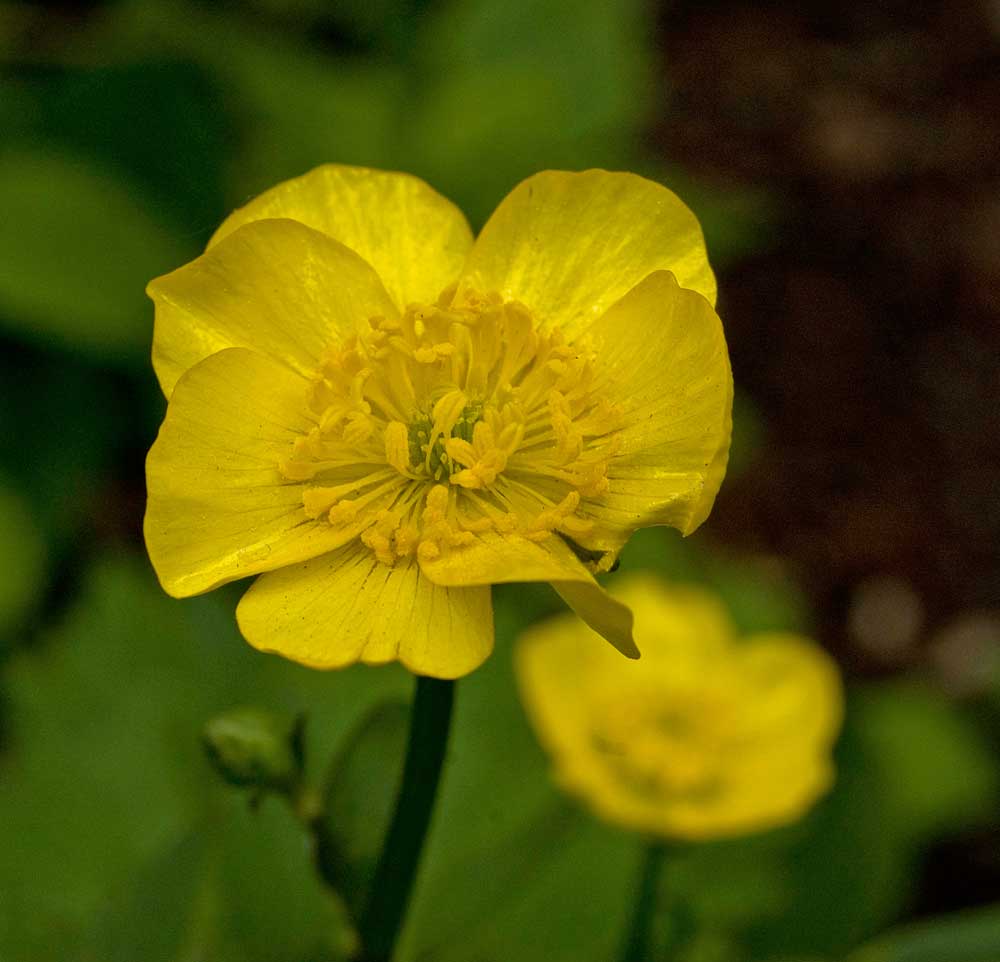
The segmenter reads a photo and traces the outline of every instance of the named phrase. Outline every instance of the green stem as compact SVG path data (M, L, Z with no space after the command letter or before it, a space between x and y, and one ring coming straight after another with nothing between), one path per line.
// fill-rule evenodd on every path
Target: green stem
M342 872L338 857L337 848L330 836L326 812L321 795L316 789L303 781L289 796L288 800L294 815L311 837L314 865L323 882L336 892L341 892Z
M406 911L433 808L446 751L454 694L454 682L418 676L412 709L409 737L401 784L392 820L376 867L368 901L359 923L362 950L360 956L361 962L388 962L391 957Z
M649 956L649 948L651 925L656 905L657 890L665 861L666 847L663 843L651 841L646 848L640 869L634 910L621 955L621 962L646 962Z

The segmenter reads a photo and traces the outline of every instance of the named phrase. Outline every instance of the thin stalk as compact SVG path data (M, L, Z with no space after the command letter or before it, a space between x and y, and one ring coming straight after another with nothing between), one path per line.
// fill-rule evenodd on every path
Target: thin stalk
M454 682L418 676L412 709L409 737L402 779L394 813L375 871L368 900L358 926L362 947L359 962L389 962L406 912L433 809L447 747L454 694Z
M622 962L646 962L649 957L649 948L651 929L659 883L665 861L666 847L663 843L652 841L647 844L640 869L633 915L628 929L620 958Z

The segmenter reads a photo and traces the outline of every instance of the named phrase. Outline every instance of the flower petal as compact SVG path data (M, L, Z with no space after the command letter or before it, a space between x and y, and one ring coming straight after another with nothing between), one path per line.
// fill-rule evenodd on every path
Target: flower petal
M704 297L680 287L670 272L655 272L614 305L587 332L599 346L604 395L622 409L621 449L610 461L608 472L609 490L597 498L583 500L578 513L598 524L594 536L580 541L594 550L619 550L633 531L651 525L671 525L687 536L707 518L724 476L730 443L733 383L721 322Z
M747 738L772 747L775 752L794 738L798 743L807 740L820 744L831 744L842 726L843 717L843 694L839 671L833 659L811 639L791 633L768 632L750 635L738 650L741 670L752 686L762 694L744 720Z
M462 287L484 292L497 291L506 298L522 301L544 325L560 324L569 335L588 325L653 270L672 270L682 286L698 291L714 304L717 286L708 261L700 226L692 212L668 188L633 174L590 170L578 173L548 171L534 175L517 186L497 208L475 242L463 273Z
M231 348L208 357L179 380L162 427L146 461L148 497L144 528L149 555L165 590L178 598L200 593L226 582L304 560L334 549L358 533L308 519L302 507L302 484L288 483L277 471L277 461L288 454L294 439L313 426L305 401L308 384L303 378L267 357L242 348Z
M217 230L210 243L210 247L244 224L264 218L290 218L319 230L357 252L375 268L399 308L415 301L430 302L457 279L473 238L463 212L419 178L407 174L332 164L328 164L271 188L229 216Z
M359 661L375 665L397 660L414 673L442 678L457 678L477 668L493 649L492 607L489 587L456 588L436 585L423 576L415 563L387 567L355 543L321 557L261 576L243 597L236 611L240 629L250 643L261 650L274 652L314 668L337 668Z
M244 227L195 260L173 272L152 281L146 288L156 307L152 362L167 397L182 373L202 359L227 347L250 347L281 361L303 374L313 372L323 351L337 336L351 332L373 315L396 316L396 309L372 267L353 251L323 234L292 220L263 220Z
M543 542L536 542L517 535L488 532L476 535L473 543L445 551L435 559L421 559L420 566L425 575L437 584L451 586L470 586L529 581L549 581L564 600L585 622L628 658L639 658L640 653L632 637L632 613L627 607L609 595L557 535L552 535Z

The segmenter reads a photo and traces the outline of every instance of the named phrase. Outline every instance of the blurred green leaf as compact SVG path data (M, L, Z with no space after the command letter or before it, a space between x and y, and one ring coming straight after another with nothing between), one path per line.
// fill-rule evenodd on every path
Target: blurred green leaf
M102 563L88 574L84 592L63 623L31 650L11 660L5 673L10 731L0 793L0 818L6 829L0 860L0 957L7 962L78 958L105 900L134 886L137 872L199 827L229 795L210 770L199 743L204 720L250 698L282 712L308 711L311 721L309 755L326 759L374 701L407 696L410 678L402 670L366 668L332 674L316 672L255 652L236 635L231 609L216 596L180 602L165 597L142 560L126 558ZM258 933L256 953L241 958L273 959L274 942L260 928L286 917L302 922L287 958L328 936L328 915L313 918L294 904L299 888L270 883L267 832L285 833L272 845L299 867L282 869L278 879L297 873L319 893L302 834L283 810L248 822L248 834L262 836L261 848L248 839L225 857L239 858L246 884L229 908L249 937ZM274 828L279 815L286 827Z
M359 724L330 764L323 789L326 842L321 855L337 876L335 884L357 918L366 901L374 871L395 805L409 730L409 707L400 701L377 705Z
M0 254L0 324L30 338L55 342L98 353L110 359L134 358L143 355L151 338L151 311L142 293L148 280L181 264L190 254L161 224L154 220L127 186L100 171L66 156L36 150L0 153Z
M420 96L406 120L413 168L449 193L477 225L515 183L541 168L631 167L648 112L654 83L646 5L634 0L517 0L500 5L483 0L452 0L437 6L432 17L424 17L424 32L417 47Z
M55 564L83 529L113 529L125 515L115 497L118 491L101 491L113 462L123 451L144 446L154 430L143 423L144 406L124 403L120 386L96 368L69 357L21 349L0 354L0 377L5 389L0 395L0 465L26 503L47 541Z
M99 66L26 71L0 79L0 117L7 127L9 145L16 142L79 158L112 179L141 190L158 219L198 241L203 241L226 212L223 175L231 149L228 111L205 70L192 62L164 61L162 46L152 60Z
M998 799L998 778L995 753L972 723L963 716L961 709L941 694L906 682L860 692L854 704L859 730L869 752L878 759L885 781L887 805L891 814L889 830L904 838L928 841L947 832L965 829L995 812Z
M3 649L3 639L21 627L37 604L46 585L47 547L40 529L28 505L12 487L0 478L0 649Z
M737 384L734 395L732 440L725 483L730 483L741 474L754 462L763 445L767 430L762 416L746 393Z
M961 828L993 809L996 787L995 764L975 727L965 722L958 709L937 695L907 685L891 684L867 687L849 699L846 727L837 751L837 781L833 791L791 835L787 866L787 899L778 915L753 927L751 943L762 957L797 954L843 954L899 915L913 897L916 863L927 845L943 831Z
M399 159L407 154L399 141L399 119L405 114L409 87L404 71L389 61L336 59L294 34L266 28L222 7L171 0L134 0L106 24L99 41L122 58L143 50L150 57L160 56L165 44L205 69L224 97L237 138L228 169L230 206L234 206L276 183L329 161L381 167L409 167Z
M811 620L805 595L792 577L785 563L778 557L732 557L717 553L705 556L705 579L720 595L726 604L739 631L743 634L770 631L809 631Z
M996 962L1000 957L1000 906L962 913L922 921L889 933L849 956L848 962Z
M347 958L356 941L340 906L317 884L298 827L278 805L265 805L256 813L231 798L229 804L221 804L214 816L152 858L120 892L112 893L99 919L89 954L93 962L234 962L308 959L317 962Z

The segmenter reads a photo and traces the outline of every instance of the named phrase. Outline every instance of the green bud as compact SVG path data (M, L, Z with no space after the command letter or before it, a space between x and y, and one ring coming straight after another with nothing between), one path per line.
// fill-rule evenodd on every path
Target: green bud
M304 716L299 716L293 719L257 708L245 707L231 710L210 720L205 726L203 737L207 754L218 772L229 783L237 786L286 794L293 791L300 782L303 769L303 742Z

